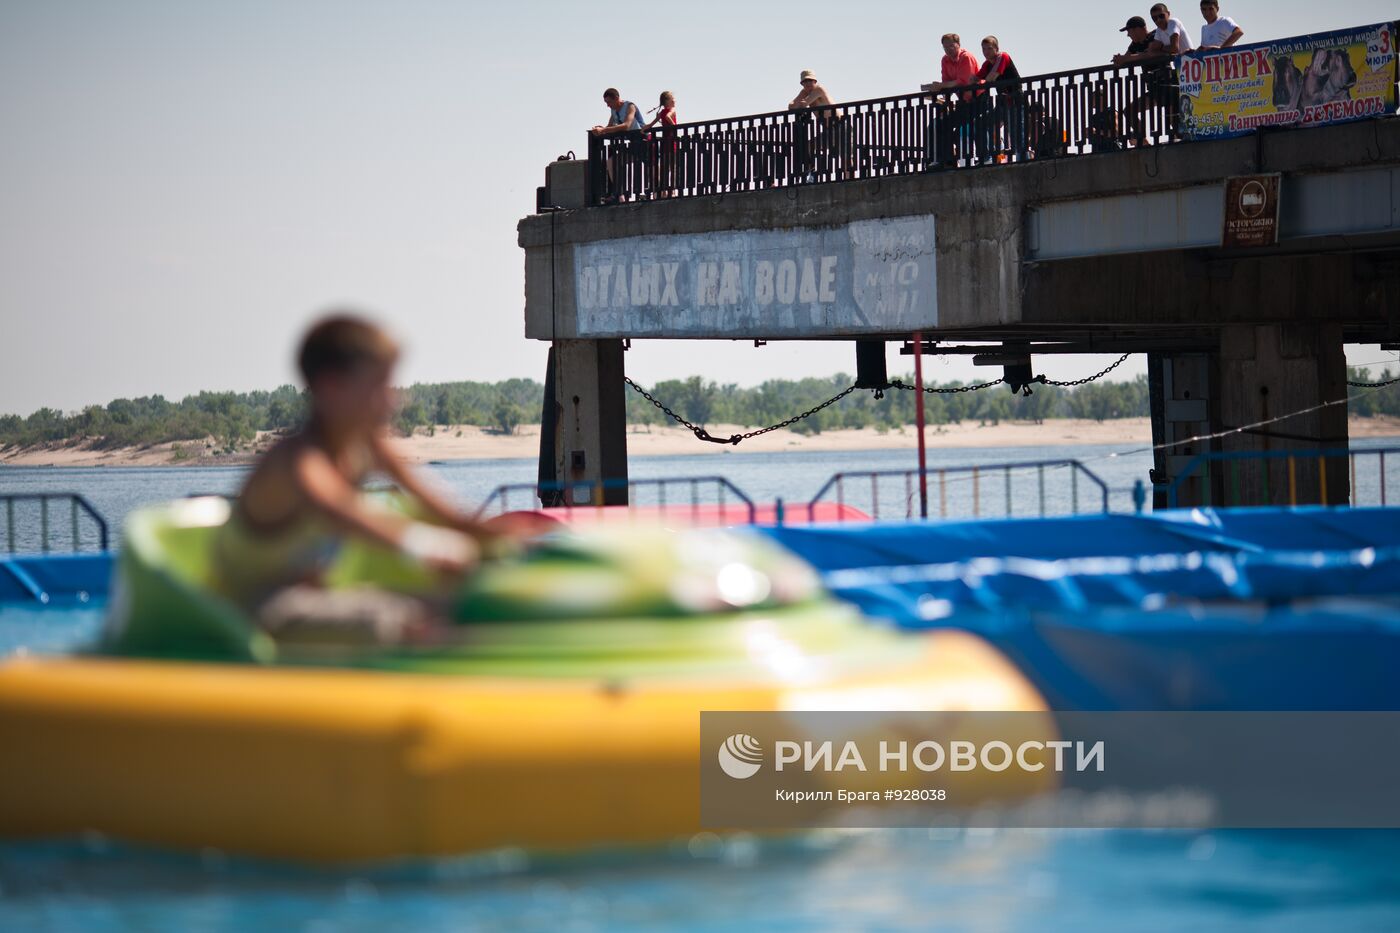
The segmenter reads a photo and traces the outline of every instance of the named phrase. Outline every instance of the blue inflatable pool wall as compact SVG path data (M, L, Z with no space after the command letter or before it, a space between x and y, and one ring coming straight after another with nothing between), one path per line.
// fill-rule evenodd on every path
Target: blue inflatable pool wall
M876 620L909 629L956 628L979 633L1022 667L1057 710L1396 710L1400 704L1400 509L1307 509L1183 510L1141 515L1107 515L936 523L848 524L757 529L807 559L821 572L829 588ZM11 556L0 560L0 601L59 606L106 599L112 572L111 554Z
M1395 509L1308 509L1180 510L1144 516L1109 515L1026 520L764 530L818 567L830 588L873 617L907 628L951 627L972 631L992 641L1022 668L1058 710L1400 710L1400 514Z

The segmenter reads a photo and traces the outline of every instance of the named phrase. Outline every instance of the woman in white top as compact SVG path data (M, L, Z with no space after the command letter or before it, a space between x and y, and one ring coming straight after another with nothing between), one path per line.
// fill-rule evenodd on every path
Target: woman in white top
M1244 34L1243 31L1233 19L1227 16L1219 16L1219 0L1201 0L1200 7L1205 24L1202 28L1199 49L1204 50L1225 48L1237 43Z

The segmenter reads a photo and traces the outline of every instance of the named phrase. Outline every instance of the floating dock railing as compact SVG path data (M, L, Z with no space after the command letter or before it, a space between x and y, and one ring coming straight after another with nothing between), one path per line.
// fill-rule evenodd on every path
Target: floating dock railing
M570 517L576 512L587 510L602 514L611 507L606 505L606 492L626 490L629 506L644 506L663 516L689 512L692 519L698 519L702 514L729 520L733 512L733 524L756 524L759 513L752 499L728 479L717 476L700 476L617 480L601 480L508 484L495 487L475 513L478 519L510 511L512 495L519 509L539 510L541 496L558 499L558 504L550 509L561 511ZM642 491L650 493L639 498L637 494Z
M572 521L576 513L590 511L598 517L616 514L686 517L709 524L781 524L792 519L809 523L963 516L976 518L1110 512L1110 487L1096 474L1075 459L951 466L927 470L923 478L931 505L926 516L919 505L920 474L918 469L834 473L807 504L785 509L781 499L772 505L756 505L751 497L726 478L715 476L502 485L493 490L476 512L478 519L518 509L538 510L541 494L558 496L559 505L548 508ZM606 506L605 491L626 489L628 508ZM1028 489L1033 493L1032 505L1021 505ZM892 516L890 506L899 503Z
M110 573L109 534L107 521L85 496L74 493L0 493L0 520L3 524L3 545L0 549L0 603L15 598L46 604L55 599L87 602L91 593L103 593Z
M1080 460L1057 459L936 467L920 473L919 469L842 471L832 475L805 506L755 505L751 497L727 479L716 476L552 484L517 484L497 487L478 511L479 517L512 509L512 494L518 508L537 509L540 491L558 493L566 515L584 508L604 512L604 490L627 489L630 506L674 516L688 509L692 517L735 524L839 521L1036 517L1064 514L1109 513L1115 496L1132 501L1132 511L1144 512L1149 491L1141 479L1131 488L1112 488ZM1273 504L1388 505L1391 487L1400 483L1400 475L1388 477L1389 468L1400 472L1400 447L1381 448L1215 452L1197 455L1172 483L1156 486L1170 508L1179 507L1180 486L1201 475L1216 481L1204 483L1206 505L1247 507ZM1329 501L1328 470L1343 470L1349 481L1349 494ZM651 490L650 497L640 500L634 494L641 489Z
M1178 507L1179 490L1183 483L1195 478L1203 478L1201 488L1205 505L1240 506L1244 507L1277 504L1296 506L1302 502L1326 505L1389 505L1387 467L1400 462L1400 447L1377 448L1337 448L1298 450L1218 451L1197 454L1165 489L1168 508ZM1348 492L1344 501L1329 501L1328 471L1341 470L1348 480ZM1216 486L1220 501L1212 502Z
M107 521L85 497L76 493L0 493L0 502L3 506L5 542L4 552L14 554L21 550L22 539L17 527L17 507L27 503L37 503L39 525L34 544L42 554L54 551L55 537L62 543L65 536L57 533L56 520L61 527L65 510L68 518L67 549L76 552L83 550L82 518L86 517L95 528L97 551L109 551L109 533Z
M1110 512L1108 485L1078 460L1065 459L929 468L921 478L919 469L841 472L831 476L807 505L809 515L830 496L839 507L850 505L865 510L876 522L888 513L888 504L898 504L896 514L903 519L934 517L933 504L937 504L936 518L963 515L974 518L1045 516L1052 513ZM1018 508L1017 491L1024 493L1028 486L1034 493L1033 506ZM1047 495L1047 477L1056 483ZM926 500L921 494L921 483L927 490ZM927 501L928 514L922 514Z

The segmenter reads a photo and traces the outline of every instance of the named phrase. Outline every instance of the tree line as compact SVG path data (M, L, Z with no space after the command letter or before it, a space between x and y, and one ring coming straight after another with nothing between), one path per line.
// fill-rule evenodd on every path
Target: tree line
M253 440L259 431L284 431L302 424L309 408L306 391L286 384L272 391L234 392L202 392L173 403L160 395L112 401L105 406L95 405L70 413L44 407L26 417L0 414L0 447L83 441L105 449L212 438L217 449L233 450ZM538 421L543 385L531 379L510 379L498 383L464 382L414 385L400 391L401 404L393 426L403 434L434 425L480 425L508 433L527 421Z
M272 391L198 393L173 403L160 395L118 400L68 413L44 407L26 417L0 414L0 447L84 440L104 449L211 438L219 449L232 450L252 440L259 431L289 430L302 422L307 412L306 392L288 384ZM989 425L1010 420L1042 422L1053 418L1110 419L1150 415L1147 377L1124 381L1099 381L1071 388L1036 385L1030 397L1011 393L1002 385L979 391L952 391L966 386L957 382L929 383L943 392L925 395L925 418L932 426L973 421ZM820 404L852 384L847 374L827 378L775 379L748 388L694 377L659 381L647 391L695 424L735 424L752 428L777 423ZM413 385L401 390L402 403L393 425L401 434L448 425L475 425L500 433L512 434L519 425L539 423L543 386L532 379L510 379L495 383L461 382ZM890 388L878 399L870 391L859 391L791 427L800 434L855 428L893 429L915 423L915 392ZM1349 405L1351 414L1400 416L1400 384L1358 394ZM647 400L629 389L626 396L629 423L661 426L670 420ZM1348 368L1349 380L1369 383L1393 378L1389 369L1375 375L1368 369Z

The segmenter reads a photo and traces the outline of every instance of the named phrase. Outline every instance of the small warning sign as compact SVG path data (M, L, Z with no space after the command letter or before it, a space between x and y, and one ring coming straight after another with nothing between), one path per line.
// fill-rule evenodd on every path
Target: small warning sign
M1278 239L1279 200L1281 175L1277 174L1229 177L1225 184L1225 206L1222 244L1223 248L1244 248L1276 245Z

